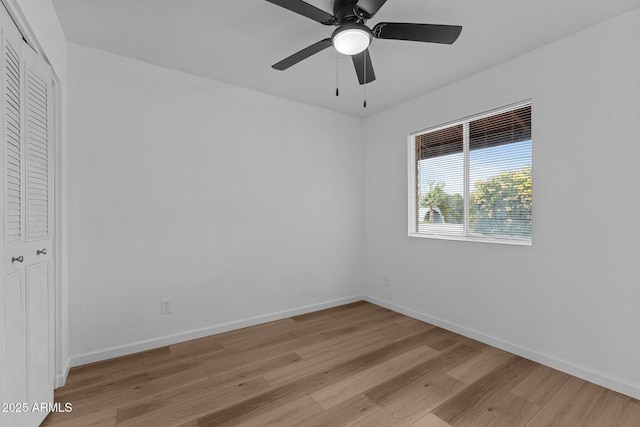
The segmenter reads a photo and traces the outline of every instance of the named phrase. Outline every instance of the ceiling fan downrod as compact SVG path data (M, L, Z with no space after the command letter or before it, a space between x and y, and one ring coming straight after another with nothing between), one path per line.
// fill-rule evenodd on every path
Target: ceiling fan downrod
M371 17L357 7L358 0L335 0L333 8L333 14L336 18L336 26L339 26L345 23L352 23L365 24L366 20Z

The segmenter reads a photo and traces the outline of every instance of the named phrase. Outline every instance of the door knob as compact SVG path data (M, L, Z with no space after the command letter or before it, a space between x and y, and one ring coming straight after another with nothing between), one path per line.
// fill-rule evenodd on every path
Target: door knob
M16 261L22 263L24 259L24 258L22 255L17 257L12 257L12 263L15 263Z
M38 249L36 252L36 255L45 255L47 254L47 250L45 249L41 249L43 250Z

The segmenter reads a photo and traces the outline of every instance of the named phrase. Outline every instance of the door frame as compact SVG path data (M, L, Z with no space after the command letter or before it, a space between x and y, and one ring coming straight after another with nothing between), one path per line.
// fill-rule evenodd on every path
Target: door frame
M52 243L54 248L52 260L53 299L54 339L53 357L54 361L54 376L53 380L54 388L62 387L66 380L70 367L70 359L68 355L68 332L68 316L64 316L65 312L63 308L68 306L68 296L66 290L67 277L66 262L66 239L64 238L66 230L66 212L65 205L66 195L64 190L66 179L62 166L64 162L63 141L63 117L62 86L60 78L47 57L46 53L25 16L18 0L0 0L11 16L27 44L37 52L52 67L52 101L53 107L51 141L52 158L51 185L53 198L52 207L54 219L51 230L52 234Z

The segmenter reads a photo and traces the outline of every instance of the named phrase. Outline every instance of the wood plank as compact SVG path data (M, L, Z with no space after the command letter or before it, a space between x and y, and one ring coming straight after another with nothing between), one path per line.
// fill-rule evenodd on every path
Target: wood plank
M448 370L472 358L478 351L470 347L464 345L460 345L448 351L431 358L372 388L364 394L377 404L382 406L391 400L398 399L406 393L416 388L419 389L427 388L434 379L440 377Z
M558 390L567 382L570 377L569 375L548 367L540 365L535 371L512 389L511 393L526 399L535 405L542 406L548 402L553 397L554 393Z
M329 317L324 317L306 323L294 322L289 324L285 327L277 330L273 330L268 332L264 331L260 334L249 335L240 337L235 337L232 339L225 339L221 341L224 348L231 352L244 352L256 348L265 348L289 341L295 340L299 338L320 333L329 329L343 326L335 320Z
M361 330L360 326L356 328L343 328L329 332L322 337L325 339L301 345L295 350L298 355L304 359L310 359L323 357L336 354L336 348L345 349L357 349L359 345L364 345L365 342L379 342L390 343L391 340L379 335L366 332ZM334 332L333 336L328 335L332 332ZM361 342L361 344L356 343Z
M308 356L296 363L265 373L264 376L271 385L275 387L281 386L286 384L312 372L318 372L329 369L339 364L344 363L355 357L366 354L384 347L388 345L389 341L384 338L376 336L368 336L364 337L353 337L348 343L344 342L341 347L345 351L335 352L335 348L331 347L326 348L316 354Z
M60 390L67 390L75 386L90 385L96 381L107 380L127 376L134 372L138 371L151 364L175 360L168 347L161 347L161 348L150 350L116 358L72 368L64 388Z
M436 327L419 321L413 322L394 321L377 330L377 333L389 339L394 340L402 339L420 332L425 332L433 329Z
M73 413L76 414L100 410L110 406L118 406L134 399L136 395L141 396L150 391L152 388L149 383L148 373L144 372L126 377L103 382L96 385L77 389L71 389L64 393L55 396L66 403L72 403L75 407Z
M354 426L369 427L409 426L427 415L436 407L451 398L464 389L465 384L443 373L442 375L432 378L426 383L422 383L403 391L401 395L389 398L384 401L380 409L372 411L370 415L353 424Z
M260 335L264 333L269 333L273 331L278 331L288 327L294 327L295 323L291 318L286 318L277 320L243 328L233 330L218 334L203 338L203 339L207 339L207 338L220 341L221 343L225 341L234 342L235 339L240 340L248 337Z
M205 369L214 370L221 372L236 368L243 364L251 364L272 357L295 351L303 357L323 351L329 348L340 347L331 341L337 339L348 343L355 332L363 333L377 327L378 322L386 322L386 317L381 318L379 313L374 316L362 318L357 322L350 324L341 324L342 326L331 328L319 333L307 335L293 340L289 340L272 346L256 348L252 351L225 351L213 354L205 362ZM389 316L385 312L382 316Z
M533 372L537 367L536 363L518 356L514 356L501 365L468 387L454 398L434 410L434 414L452 426L465 425L473 421L482 413L494 405L501 395L509 390Z
M166 362L151 364L146 372L141 372L139 368L135 370L127 370L132 374L128 376L111 378L111 375L106 375L107 379L88 383L84 382L76 382L76 386L67 386L56 391L56 397L61 400L83 402L83 408L96 401L109 399L111 395L116 399L132 399L137 395L144 396L162 390L165 386L175 388L201 381L207 378L206 373L199 363L191 360L175 359Z
M465 426L469 427L480 426L509 427L520 427L525 425L540 408L523 398L508 393L500 396L473 420L467 419L457 422L453 426L460 427Z
M362 393L369 389L398 375L407 370L436 356L440 353L428 347L423 346L407 352L362 372L358 374L352 375L330 386L326 387L311 394L311 397L324 409L328 409L357 395Z
M365 315L369 314L377 309L382 308L380 307L365 301L358 301L356 302L347 304L322 310L322 312L331 317L335 319L340 319L346 316Z
M450 425L439 418L430 412L423 417L419 419L415 422L411 424L411 427L451 427Z
M380 408L363 394L359 394L348 399L326 410L324 410L318 416L310 417L304 420L303 424L298 424L307 427L315 427L334 426L352 424L364 418L374 411Z
M322 319L326 317L331 317L323 310L321 310L291 317L291 319L295 321L296 322L301 322L314 321L318 319Z
M640 403L637 403L625 396L618 396L617 393L607 391L604 396L599 402L584 423L585 427L617 426L621 427L632 426L640 426Z
M388 321L393 321L401 317L403 315L382 307L373 306L367 311L366 317L373 319L378 317L388 319ZM331 317L342 323L360 322L364 319L362 313L354 312L343 312L339 314L341 315L333 314L332 313Z
M117 408L110 408L102 410L92 411L80 416L71 412L62 412L52 413L47 416L41 425L41 427L116 427Z
M284 367L289 367L303 360L300 357L297 353L292 352L287 354L262 361L222 372L205 368L204 370L210 382L221 385L235 382L238 383L253 378L263 376Z
M165 364L158 367L150 367L147 371L147 378L151 386L155 389L162 390L165 386L173 388L180 387L202 381L208 377L200 362L188 360L183 361L181 360L171 364Z
M605 389L601 387L587 382L571 376L567 381L530 421L526 426L535 427L574 425L583 425L588 419L600 400L604 395Z
M169 346L169 350L171 354L176 356L185 355L192 357L198 355L210 353L224 350L224 347L217 336L207 337L199 339L192 340L176 344Z
M489 348L468 361L447 372L451 376L467 384L471 384L479 379L512 357L510 353L494 348Z
M203 362L205 368L209 372L223 373L229 370L244 366L250 365L270 358L287 354L295 351L299 352L301 348L312 345L318 345L322 347L321 344L339 336L349 335L354 329L350 326L345 326L340 328L332 329L323 333L315 334L298 338L294 340L287 341L273 346L256 348L250 351L241 351L233 352L225 351L213 354L205 360Z
M315 418L323 413L322 408L312 399L308 395L301 398L274 409L274 410L253 418L249 419L245 422L238 424L238 426L250 427L259 426L292 426L307 425L306 420Z
M180 424L189 421L194 421L199 417L217 409L224 408L265 392L271 388L264 378L256 378L242 383L218 387L214 384L206 383L198 383L198 387L184 388L160 395L150 400L140 401L127 405L123 405L117 409L117 426L136 426L145 425L154 426Z

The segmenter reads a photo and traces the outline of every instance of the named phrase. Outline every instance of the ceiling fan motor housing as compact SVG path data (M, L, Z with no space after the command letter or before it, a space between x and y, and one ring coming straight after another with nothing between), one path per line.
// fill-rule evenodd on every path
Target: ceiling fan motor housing
M336 25L340 25L351 22L362 24L364 24L369 17L357 7L358 0L334 0L333 14L337 19Z

